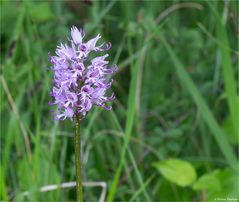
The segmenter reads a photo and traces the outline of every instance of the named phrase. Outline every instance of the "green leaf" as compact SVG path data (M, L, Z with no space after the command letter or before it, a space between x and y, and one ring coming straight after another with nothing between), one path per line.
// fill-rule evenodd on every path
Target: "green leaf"
M227 169L223 170L216 170L210 173L202 175L194 184L192 188L195 190L206 190L206 201L212 201L218 198L225 198L226 195L229 198L237 198L237 192L238 194L237 186L238 182L237 181L238 177L238 173L237 173L231 169Z
M193 165L186 161L178 159L170 159L162 161L153 164L153 166L157 168L162 175L168 180L171 182L183 187L191 185L196 179L196 173L194 168Z
M224 170L217 170L219 171L215 173L216 178L219 180L221 186L221 190L209 190L207 193L206 197L206 201L210 202L214 200L216 199L214 198L223 198L226 196L227 198L236 199L231 201L237 201L238 195L238 173L231 169L226 169Z
M217 191L221 190L221 185L219 179L218 180L217 175L219 171L214 171L214 172L202 175L194 184L193 187L194 190L210 190Z
M43 2L45 3L41 3L35 4L30 5L30 11L31 17L32 17L34 21L39 22L43 22L53 18L54 16L49 6L49 3Z

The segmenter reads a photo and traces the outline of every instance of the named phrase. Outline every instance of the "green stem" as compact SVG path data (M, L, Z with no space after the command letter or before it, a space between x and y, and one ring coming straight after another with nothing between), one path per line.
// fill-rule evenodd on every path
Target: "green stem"
M76 186L77 202L83 202L82 182L81 164L81 144L80 127L80 121L79 114L76 114L75 117L75 152L76 170Z

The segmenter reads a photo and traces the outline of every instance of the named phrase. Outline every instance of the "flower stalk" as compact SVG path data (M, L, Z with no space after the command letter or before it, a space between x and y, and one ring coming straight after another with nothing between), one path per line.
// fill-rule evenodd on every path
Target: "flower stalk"
M111 44L103 42L99 46L97 44L101 37L100 34L93 38L87 41L83 40L85 34L83 30L78 30L74 25L71 30L70 46L63 43L57 46L54 57L49 54L49 61L52 65L51 68L54 72L53 88L50 94L54 99L54 101L48 104L58 106L54 112L55 120L64 120L68 118L75 121L75 152L76 174L76 182L77 202L83 202L82 180L81 148L80 120L84 118L94 105L102 107L110 111L112 107L105 103L112 102L115 98L114 94L109 95L108 92L113 82L112 75L116 72L118 67L115 65L109 66L106 58L110 55L108 54L101 54L111 48Z
M76 188L77 202L83 202L83 198L82 183L82 173L81 156L81 142L80 125L80 118L78 113L76 113L75 116L75 152L76 170Z

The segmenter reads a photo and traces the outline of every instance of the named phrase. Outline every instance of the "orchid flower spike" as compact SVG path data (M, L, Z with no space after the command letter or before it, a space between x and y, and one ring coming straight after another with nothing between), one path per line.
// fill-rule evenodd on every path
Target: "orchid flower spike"
M56 55L54 56L49 55L49 60L52 65L52 69L54 72L54 85L50 95L54 98L54 102L48 103L51 105L57 105L57 108L55 112L55 120L64 120L67 118L73 119L74 114L79 113L83 118L91 108L95 105L105 108L105 109L110 111L111 107L107 107L105 103L112 101L115 97L114 94L107 96L107 91L111 86L114 80L109 79L117 69L116 64L109 68L107 59L108 54L98 56L92 55L93 59L89 59L90 54L103 52L111 48L111 43L103 43L97 46L97 41L101 38L100 34L84 43L83 41L85 34L83 30L78 30L74 25L71 29L71 45L61 44L56 48Z

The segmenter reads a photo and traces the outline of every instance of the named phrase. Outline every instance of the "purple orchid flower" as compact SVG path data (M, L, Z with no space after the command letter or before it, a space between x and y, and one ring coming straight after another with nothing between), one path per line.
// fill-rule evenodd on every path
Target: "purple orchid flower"
M71 29L71 46L64 44L60 44L55 51L56 55L54 56L50 56L49 60L52 65L52 69L54 72L54 85L50 95L54 98L54 102L48 103L51 105L57 105L57 109L55 112L55 119L60 120L64 120L67 118L73 119L74 114L79 113L83 118L94 105L100 106L110 111L111 107L106 107L105 103L115 99L114 93L110 96L106 96L107 90L111 87L113 80L109 80L109 77L117 70L117 66L110 67L106 66L109 62L105 59L109 56L107 54L95 57L89 61L89 54L101 52L108 50L111 46L110 43L104 43L98 46L97 43L101 37L99 34L94 38L86 42L82 42L85 35L84 30L78 30L74 25Z

